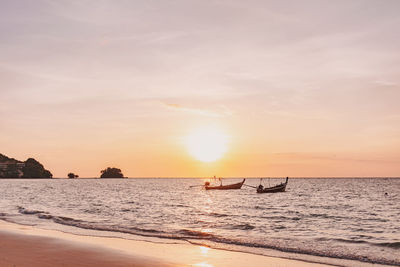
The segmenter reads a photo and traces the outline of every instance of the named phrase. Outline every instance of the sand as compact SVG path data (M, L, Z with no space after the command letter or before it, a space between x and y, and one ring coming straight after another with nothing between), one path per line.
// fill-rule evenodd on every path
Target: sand
M110 267L129 266L193 266L202 267L225 266L237 267L242 266L250 266L255 267L260 266L315 267L328 265L257 255L246 253L221 250L198 246L182 242L168 244L105 237L83 236L51 230L46 230L0 221L0 266L4 267L13 266L19 267L82 266Z

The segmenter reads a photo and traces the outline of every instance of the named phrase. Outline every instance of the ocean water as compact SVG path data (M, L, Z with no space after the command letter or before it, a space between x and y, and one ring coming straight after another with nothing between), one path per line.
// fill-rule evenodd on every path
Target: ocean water
M81 234L103 235L134 239L143 238L157 238L157 242L173 242L179 240L225 249L229 249L259 254L304 259L308 256L323 256L323 262L338 264L335 259L348 259L357 261L340 261L339 265L354 265L372 263L400 266L400 179L368 178L357 178L317 179L305 178L289 179L287 192L271 194L256 194L254 188L243 186L241 190L213 191L206 191L199 187L189 187L205 183L200 179L54 179L44 180L4 179L0 180L0 219L17 223ZM283 179L264 179L264 185L281 183ZM259 179L247 179L245 184L255 186L259 184ZM223 184L238 182L242 179L224 179Z

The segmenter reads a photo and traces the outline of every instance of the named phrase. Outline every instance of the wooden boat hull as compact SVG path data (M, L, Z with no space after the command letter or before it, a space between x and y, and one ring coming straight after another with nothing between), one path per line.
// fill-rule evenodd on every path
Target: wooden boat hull
M285 192L287 183L288 183L288 177L285 182L278 185L272 187L266 188L261 189L257 188L257 193L270 193Z
M228 190L237 189L241 189L241 188L245 181L245 179L243 179L243 181L239 183L229 185L215 186L205 186L205 189L208 190Z

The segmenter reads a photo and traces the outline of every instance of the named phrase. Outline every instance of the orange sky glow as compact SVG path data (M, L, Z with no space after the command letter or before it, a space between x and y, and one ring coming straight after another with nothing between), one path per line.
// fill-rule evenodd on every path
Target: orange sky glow
M137 1L73 1L10 1L0 3L0 153L22 160L33 156L57 177L66 177L69 171L84 177L98 177L101 170L109 166L121 168L126 177L263 177L282 176L309 177L400 176L400 30L399 1L300 1L288 4L283 1L170 1L157 2Z

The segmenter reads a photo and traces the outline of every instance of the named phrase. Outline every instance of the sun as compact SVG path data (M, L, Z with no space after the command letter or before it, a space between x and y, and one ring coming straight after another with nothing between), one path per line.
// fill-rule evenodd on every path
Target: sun
M188 151L194 158L203 162L211 162L215 161L219 159L224 155L227 150L228 146L228 136L224 134L223 130L213 127L204 127L196 129L188 135L185 139L185 144Z

